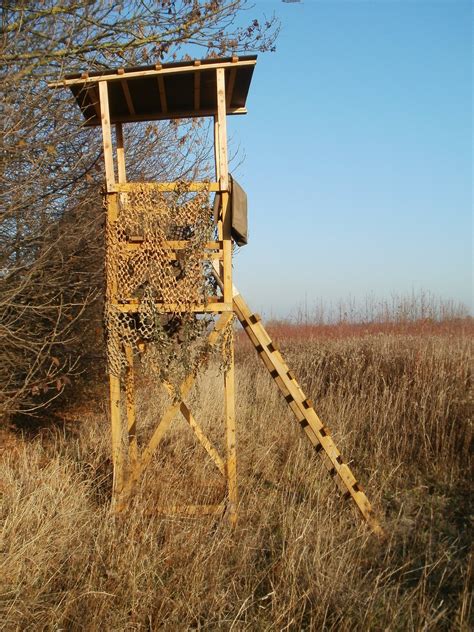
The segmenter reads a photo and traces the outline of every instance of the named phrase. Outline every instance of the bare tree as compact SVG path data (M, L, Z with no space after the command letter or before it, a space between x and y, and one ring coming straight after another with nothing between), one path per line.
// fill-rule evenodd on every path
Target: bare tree
M0 414L5 417L17 411L32 413L59 395L80 367L81 351L101 345L97 332L97 300L102 291L102 204L99 191L103 180L100 135L78 124L78 113L69 96L48 90L46 82L70 71L146 63L186 56L214 56L226 53L272 49L278 26L273 18L262 23L254 19L242 27L246 0L179 0L111 2L104 0L55 0L5 2L1 10L0 62L3 91L0 136ZM198 125L167 123L134 126L128 131L127 144L135 175L166 179L184 177L190 170L194 172L205 164L204 129Z

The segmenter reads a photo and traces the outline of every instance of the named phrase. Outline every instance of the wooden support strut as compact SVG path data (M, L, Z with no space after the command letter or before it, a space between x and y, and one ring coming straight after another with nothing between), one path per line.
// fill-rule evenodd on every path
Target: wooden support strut
M340 453L326 428L316 413L311 402L306 396L275 345L266 331L259 316L253 315L242 297L234 286L233 291L233 302L234 310L252 344L276 383L319 456L345 497L352 498L360 512L375 534L383 537L384 533L373 512L370 502L358 483L348 465L343 462ZM214 274L219 283L218 267L214 263Z
M154 453L164 436L176 414L181 411L216 464L222 472L223 463L216 451L212 453L205 444L205 434L201 430L193 418L188 418L189 410L183 401L191 389L195 380L195 374L189 374L180 387L180 398L168 407L154 431L147 445L137 459L135 465L131 468L130 473L126 481L120 481L121 485L115 488L116 492L114 500L114 511L119 512L124 509L138 481L148 466ZM230 312L221 314L208 337L209 344L214 345L232 316ZM232 517L232 506L230 513Z

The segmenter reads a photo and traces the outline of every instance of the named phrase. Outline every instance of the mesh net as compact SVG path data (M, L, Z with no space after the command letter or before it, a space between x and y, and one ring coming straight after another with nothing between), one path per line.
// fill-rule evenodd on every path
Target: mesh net
M215 226L209 201L209 191L190 194L184 185L178 185L175 191L166 193L142 184L136 185L130 193L120 194L116 221L108 221L106 236L106 267L107 287L105 317L108 369L111 374L119 376L127 365L125 349L128 344L134 351L145 348L140 357L149 368L174 386L180 384L185 375L193 372L208 359L211 350L207 342L209 326L212 316L192 313L191 308L196 305L206 305L209 296L217 294L208 261L204 260L206 245L214 236ZM136 298L140 302L128 313L113 303L124 304ZM166 304L166 313L161 312L157 304ZM230 336L228 331L223 337L224 342Z

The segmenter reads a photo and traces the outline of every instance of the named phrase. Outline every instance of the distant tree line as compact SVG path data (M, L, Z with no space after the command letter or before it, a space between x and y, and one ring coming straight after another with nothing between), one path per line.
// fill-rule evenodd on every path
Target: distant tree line
M0 414L3 420L18 412L33 414L56 398L83 368L84 354L101 348L100 303L103 287L103 211L100 191L103 180L101 137L97 130L81 126L79 112L66 91L51 91L46 84L68 72L144 64L180 59L186 56L202 57L273 49L278 26L274 18L259 22L248 11L247 0L177 0L112 2L105 0L48 0L32 2L4 0L1 10L0 77L2 88L2 110L0 134ZM206 167L206 150L201 125L168 123L129 126L126 139L130 175L164 180L183 178Z

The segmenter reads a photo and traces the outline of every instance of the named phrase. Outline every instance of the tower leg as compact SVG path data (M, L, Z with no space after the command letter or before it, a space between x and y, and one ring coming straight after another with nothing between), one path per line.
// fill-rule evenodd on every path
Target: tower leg
M127 361L126 382L126 403L127 417L128 439L129 469L133 470L136 467L138 459L138 452L136 432L136 419L135 396L134 364L133 351L131 345L127 344L125 349Z
M109 378L110 396L111 428L112 444L113 478L112 503L113 507L118 498L123 486L123 456L120 407L120 378L111 374Z
M230 356L228 359L228 365L224 374L225 417L226 425L226 446L227 450L226 467L228 494L228 506L230 523L233 527L237 521L237 505L238 501L236 463L236 440L235 417L235 379L234 356L234 347L232 338L229 347L228 352Z

